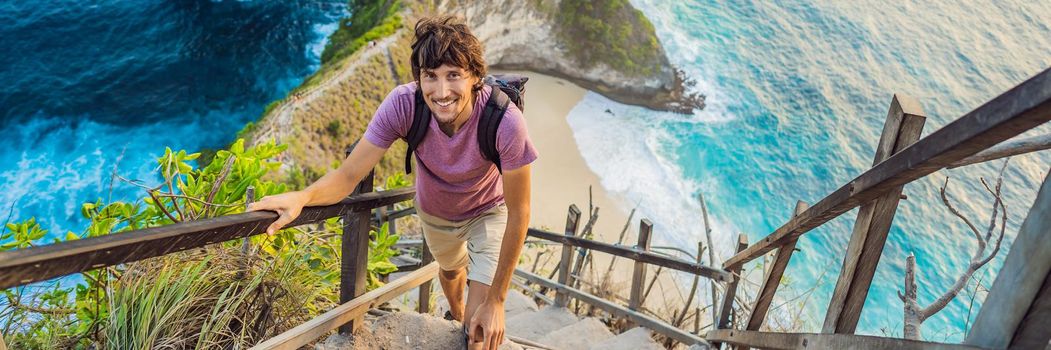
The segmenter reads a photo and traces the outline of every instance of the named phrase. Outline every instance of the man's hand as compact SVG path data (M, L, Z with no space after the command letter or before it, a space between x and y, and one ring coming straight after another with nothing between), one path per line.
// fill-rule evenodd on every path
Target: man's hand
M497 350L503 341L505 328L505 315L504 306L502 302L486 299L478 308L474 313L470 322L469 331L470 329L469 343L482 343L481 349L492 350ZM478 344L468 344L468 348L474 348Z
M272 235L299 216L303 208L309 200L307 193L302 191L295 191L264 197L260 200L249 205L247 211L253 211L264 210L273 211L279 214L279 218L268 227L266 231L267 235Z

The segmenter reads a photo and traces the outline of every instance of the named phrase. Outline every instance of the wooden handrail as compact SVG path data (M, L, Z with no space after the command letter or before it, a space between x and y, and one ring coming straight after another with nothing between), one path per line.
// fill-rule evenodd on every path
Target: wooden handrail
M394 298L426 282L430 281L437 276L438 266L435 261L413 272L355 298L313 319L251 348L253 350L298 349L303 346L352 320L365 314L368 310Z
M951 169L963 166L990 161L1002 158L1034 152L1051 149L1051 134L1047 134L1032 137L1017 139L1012 139L996 145L969 157L951 164L948 168Z
M707 332L706 337L709 341L766 349L865 349L876 350L880 349L893 350L979 350L984 348L965 345L939 343L872 336L837 334L789 333L766 332L726 329L717 329Z
M529 228L528 235L533 237L599 251L634 260L702 276L722 282L733 280L731 274L724 270L684 260L673 258L634 248L594 241L578 237L558 234L537 229Z
M0 290L12 287L75 273L164 255L189 249L259 234L279 216L275 212L260 211L232 215L125 232L5 252L0 252ZM319 222L346 212L361 211L409 200L415 196L414 188L401 189L351 196L334 205L305 208L297 219L287 227Z
M515 269L514 274L529 281L554 290L558 292L601 309L616 316L626 318L639 325L688 345L699 344L710 345L704 339L660 320L622 306L593 295L520 269Z
M743 264L796 239L803 234L862 204L872 200L895 187L908 183L948 166L1051 120L1051 69L1047 69L920 140L914 144L868 170L821 200L801 215L790 220L763 239L723 263L724 269Z

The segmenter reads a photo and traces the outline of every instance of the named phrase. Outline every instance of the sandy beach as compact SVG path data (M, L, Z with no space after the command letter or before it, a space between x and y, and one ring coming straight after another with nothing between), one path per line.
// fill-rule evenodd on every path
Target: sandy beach
M512 72L530 77L526 90L525 114L530 136L540 156L533 164L531 199L532 203L531 227L542 228L555 232L564 231L569 204L576 204L582 212L581 227L587 219L588 201L588 185L592 186L594 205L601 208L595 231L605 241L615 241L626 220L630 209L624 210L617 200L602 188L598 176L590 170L581 155L566 118L571 109L581 100L587 91L565 80L530 72Z
M553 232L564 232L569 205L576 204L582 213L580 226L581 230L588 219L588 186L592 186L592 199L594 206L599 208L599 217L594 226L595 240L615 244L627 220L632 207L626 200L608 192L602 187L600 178L589 169L580 152L566 117L588 91L566 80L531 72L506 72L529 76L525 97L525 115L531 139L539 153L539 157L533 164L531 195L532 209L530 226ZM681 308L683 291L690 286L680 287L671 274L664 271L646 302L647 308L659 312L667 306L676 309ZM627 299L633 265L626 259L618 259L612 275L611 289ZM606 271L611 255L603 253L594 254L594 276L587 279L597 278ZM635 245L640 217L634 216L624 240L625 245ZM527 257L521 267L527 269L531 267L535 251L528 249L522 254ZM654 275L654 268L649 268L647 281ZM556 259L546 265L546 269L553 269Z

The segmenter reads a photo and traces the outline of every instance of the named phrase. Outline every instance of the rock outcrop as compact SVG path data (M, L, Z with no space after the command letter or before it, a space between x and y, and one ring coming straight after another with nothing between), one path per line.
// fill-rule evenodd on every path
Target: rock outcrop
M658 51L655 62L647 62L655 74L639 75L617 69L601 62L579 62L562 36L558 35L559 23L556 17L559 4L558 0L509 2L499 1L464 1L446 0L439 3L439 12L460 14L464 16L475 34L485 45L487 63L494 68L501 69L533 71L566 79L621 103L644 106L649 108L687 113L704 107L703 96L692 94L688 90L689 84L669 61L662 47L657 45ZM654 36L651 26L640 26L633 30L644 31L643 36Z

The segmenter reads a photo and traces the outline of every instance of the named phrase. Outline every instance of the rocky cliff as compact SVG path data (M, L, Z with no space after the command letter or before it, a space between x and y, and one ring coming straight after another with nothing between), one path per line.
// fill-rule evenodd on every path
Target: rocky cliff
M581 7L604 6L599 4L573 7L574 0L519 1L515 2L444 0L437 5L439 12L463 15L484 44L488 65L498 69L528 70L563 78L619 102L657 109L687 113L703 107L703 96L692 94L687 91L690 85L670 63L649 22L639 11L626 2L607 10L571 11ZM614 32L612 37L620 42L580 43L589 39L586 33L589 28L578 25L589 21L608 24L594 29L598 31ZM614 50L625 50L636 61L618 65L621 61L602 59L616 57ZM596 46L610 47L611 52L578 52ZM572 20L583 16L579 22Z
M305 186L344 160L344 150L359 137L382 100L393 87L412 80L409 64L412 25L423 15L456 13L465 17L485 46L487 62L494 68L528 70L564 78L619 102L644 106L656 109L687 112L703 106L703 97L686 94L687 85L675 72L653 34L653 28L641 13L626 4L601 14L610 18L594 18L579 13L573 18L615 25L610 28L632 31L622 36L623 41L599 42L603 46L630 53L633 60L607 60L604 52L596 59L586 60L579 44L567 39L572 23L558 17L566 3L552 0L510 2L494 1L402 1L380 0L368 4L382 16L399 16L394 22L373 17L375 23L396 23L402 27L383 37L373 38L386 31L371 31L358 37L339 39L373 42L324 63L321 69L287 97L270 105L260 120L247 126L240 135L253 144L261 140L273 140L290 145L282 159L283 173L295 188ZM400 172L405 144L398 142L377 167L378 177L382 178ZM346 37L338 32L332 38ZM385 10L394 5L394 12Z

